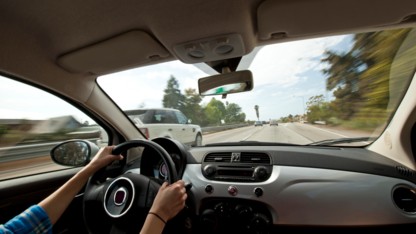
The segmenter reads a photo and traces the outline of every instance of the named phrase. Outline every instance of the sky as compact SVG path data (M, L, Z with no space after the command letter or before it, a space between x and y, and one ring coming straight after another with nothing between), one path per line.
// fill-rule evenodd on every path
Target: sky
M206 104L214 97L220 101L238 104L246 115L246 120L253 120L257 119L254 106L259 105L260 120L278 119L290 114L294 115L306 113L306 103L311 96L323 94L329 101L333 95L325 89L325 77L321 70L326 67L320 61L325 50L346 51L351 47L351 36L334 36L321 39L313 39L282 43L264 47L260 49L249 67L253 74L254 86L253 90L243 93L229 94L226 99L221 99L221 96L216 96L204 97L201 104ZM172 75L178 80L180 89L183 95L185 89L192 88L197 89L198 79L209 75L191 64L185 64L178 61L174 61L166 63L139 68L99 77L98 82L102 87L115 101L122 109L132 109L140 107L162 107L162 99L168 80ZM73 107L66 105L58 105L59 99L43 92L38 91L8 79L0 79L0 119L11 118L45 119L76 111ZM30 107L20 108L33 96L37 97ZM11 87L20 86L19 92L10 92ZM55 102L60 108L48 108ZM80 117L81 120L86 117Z

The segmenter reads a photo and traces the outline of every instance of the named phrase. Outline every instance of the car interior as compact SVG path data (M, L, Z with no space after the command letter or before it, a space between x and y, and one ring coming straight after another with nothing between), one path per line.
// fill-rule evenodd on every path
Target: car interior
M31 205L37 203L57 189L81 169L94 155L91 151L75 160L53 157L56 144L77 142L77 147L98 147L115 144L114 154L123 154L125 159L107 166L92 176L53 228L53 233L138 233L160 185L165 181L172 183L180 179L186 181L188 198L184 209L165 226L164 233L315 233L354 232L389 233L416 229L416 0L354 0L344 1L322 0L256 0L96 1L46 1L0 1L0 98L0 224L5 223ZM184 113L193 123L203 126L202 146L186 146L177 139L166 137L148 138L124 111L144 106L136 97L148 100L154 95L163 96L166 79L144 74L160 71L168 78L172 73L159 67L178 68L184 64L190 79L197 87L192 100L219 100L226 109L236 102L245 110L245 101L250 108L244 120L205 118L198 109ZM310 61L321 61L340 66L316 65L307 68L323 71L329 78L322 86L332 94L312 97L306 89L303 94L294 93L284 75L291 68L281 60L255 60L272 47L297 43L310 42L303 53L311 53ZM100 128L74 132L55 130L52 134L44 130L66 124L65 130L78 122L71 119L53 119L37 128L31 127L41 120L30 111L44 112L60 107L38 95L26 98L24 89L15 92L15 84L8 81L20 83L57 97L85 116L84 127L93 122ZM267 112L283 111L277 104L257 107L248 99L238 95L260 95L265 102L281 91L290 93L278 103L293 107L292 100L297 103L298 116L286 111L280 116L265 117ZM315 55L314 49L323 37L337 39L339 48L349 41L350 53L322 51ZM131 192L126 207L113 208L114 192L119 186ZM111 76L142 68L142 75L123 75L137 78L137 85L128 84L123 77ZM283 62L282 69L270 75L266 68L253 73L255 66L273 64ZM26 102L28 114L21 118L10 109ZM341 113L338 118L312 115L326 108L332 108L332 114ZM362 121L351 130L342 116ZM346 87L351 91L345 98L356 101L336 102ZM297 45L281 53L289 60ZM268 76L277 86L265 84L261 79ZM9 101L13 93L22 97L19 102ZM191 99L175 101L181 109ZM363 110L352 115L347 111L358 106ZM265 140L266 131L279 141ZM302 73L298 81L316 73ZM302 66L309 66L301 59L294 59ZM259 137L251 139L243 130ZM350 58L364 58L354 64ZM295 133L298 129L309 129L299 134ZM149 89L151 83L160 90ZM320 137L330 132L333 137ZM354 72L347 64L353 64ZM377 59L386 55L386 60Z

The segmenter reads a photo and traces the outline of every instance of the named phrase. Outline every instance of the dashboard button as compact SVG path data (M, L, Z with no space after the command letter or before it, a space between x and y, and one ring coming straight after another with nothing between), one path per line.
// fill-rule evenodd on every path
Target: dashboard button
M205 188L205 191L208 193L212 193L214 189L211 185L207 185Z
M254 190L255 195L258 197L262 196L263 194L263 189L259 187L256 187Z
M228 193L233 196L236 196L238 193L238 189L234 186L229 186L228 189Z

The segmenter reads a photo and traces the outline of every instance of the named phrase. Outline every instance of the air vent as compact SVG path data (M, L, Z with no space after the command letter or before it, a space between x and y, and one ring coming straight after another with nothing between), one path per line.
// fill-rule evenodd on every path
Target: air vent
M402 166L396 166L396 170L401 174L407 177L413 177L415 176L415 172L412 170L406 167Z
M231 152L218 152L214 153L211 153L206 156L204 160L204 162L230 162L231 160Z
M264 164L270 164L271 162L270 158L266 153L250 152L242 152L241 155L241 163L245 163Z
M265 153L255 152L217 152L215 153L211 153L206 156L204 160L204 162L231 162L231 158L233 157L233 163L242 163L263 164L270 164L271 162L270 156ZM237 156L240 155L238 159L234 157Z
M410 213L416 213L416 192L415 190L408 187L398 187L394 189L393 194L393 200L397 207L405 212Z

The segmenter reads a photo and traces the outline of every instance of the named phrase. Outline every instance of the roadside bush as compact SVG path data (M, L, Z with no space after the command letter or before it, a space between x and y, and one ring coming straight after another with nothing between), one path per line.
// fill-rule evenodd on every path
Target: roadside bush
M342 124L342 120L338 119L340 118L334 117L330 117L327 121L328 124L330 125L337 126L341 124Z
M380 109L368 108L362 110L349 120L342 123L343 126L350 128L364 130L368 131L372 131L381 126L385 124L387 116L385 109Z

